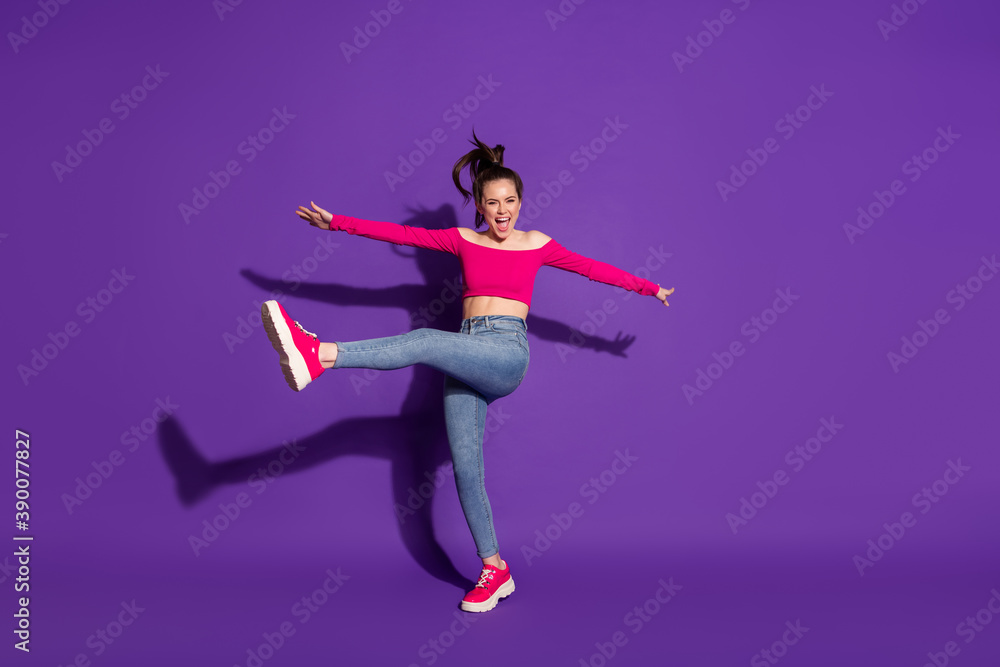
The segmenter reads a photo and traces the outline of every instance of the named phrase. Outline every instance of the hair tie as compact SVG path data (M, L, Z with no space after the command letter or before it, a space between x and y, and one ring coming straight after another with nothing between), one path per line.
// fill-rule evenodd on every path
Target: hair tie
M488 168L501 166L503 165L499 162L494 162L496 161L492 162L483 169L488 169Z

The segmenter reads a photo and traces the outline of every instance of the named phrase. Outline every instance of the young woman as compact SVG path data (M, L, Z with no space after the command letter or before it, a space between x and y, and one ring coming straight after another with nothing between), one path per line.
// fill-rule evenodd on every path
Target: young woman
M504 146L487 147L473 134L475 148L455 162L452 177L466 204L471 197L476 205L476 228L487 225L485 232L460 227L438 230L365 220L332 214L311 202L312 210L301 205L295 213L319 229L340 231L377 240L451 253L459 257L463 276L463 320L459 333L422 328L397 336L351 342L322 342L290 317L277 301L266 301L262 307L263 323L278 354L285 379L294 391L299 391L329 368L397 369L423 363L445 374L444 406L447 430L459 499L483 565L478 585L463 598L461 609L476 612L488 611L515 589L508 565L500 557L484 481L482 445L488 404L516 390L526 374L529 358L525 319L529 310L535 276L542 265L552 266L660 299L666 306L669 290L604 263L573 253L542 232L515 230L524 190L519 174L503 165ZM472 179L472 193L461 185L460 174L467 165Z

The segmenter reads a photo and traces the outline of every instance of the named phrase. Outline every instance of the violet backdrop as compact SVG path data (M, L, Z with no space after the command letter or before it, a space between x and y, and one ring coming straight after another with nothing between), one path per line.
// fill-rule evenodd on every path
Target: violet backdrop
M999 9L985 0L813 3L704 0L684 2L274 2L218 0L143 3L18 1L3 4L7 218L0 225L0 268L8 295L4 330L3 421L10 467L18 429L30 435L29 529L15 527L16 478L9 474L1 494L10 540L2 558L4 665L593 665L1000 665L997 413L998 233L996 213ZM486 478L502 552L519 588L488 615L462 615L457 606L480 566L454 490L440 407L441 376L425 369L329 372L299 395L287 389L256 313L274 289L294 317L328 341L392 335L420 326L457 328L456 258L313 229L292 212L311 200L339 214L429 226L473 225L449 176L474 129L525 179L520 229L542 229L570 249L676 288L669 305L546 267L539 274L528 324L532 358L523 386L489 408ZM19 598L29 596L30 654L15 648ZM29 544L30 560L19 575L15 549Z

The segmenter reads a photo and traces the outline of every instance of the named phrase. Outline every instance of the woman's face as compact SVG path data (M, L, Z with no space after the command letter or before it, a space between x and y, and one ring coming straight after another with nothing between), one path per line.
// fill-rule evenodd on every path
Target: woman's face
M482 213L489 227L491 236L496 240L501 241L507 238L512 234L519 212L521 203L516 191L516 185L509 179L491 181L483 187L483 199L477 206L477 210Z

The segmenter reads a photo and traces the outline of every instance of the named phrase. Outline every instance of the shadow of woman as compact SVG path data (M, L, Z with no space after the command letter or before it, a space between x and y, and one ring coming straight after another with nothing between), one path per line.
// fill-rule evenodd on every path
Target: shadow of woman
M268 468L278 461L280 474L304 470L342 455L366 455L390 460L395 513L404 545L417 563L433 577L467 591L476 583L460 574L435 538L431 516L434 493L451 478L451 460L443 411L443 375L427 366L412 366L414 375L398 415L342 419L307 437L250 455L212 463L203 457L173 416L159 426L159 447L176 481L180 501L190 507L222 484L247 483L254 477L266 480ZM435 251L415 248L412 255L393 245L395 252L415 259L425 282L385 288L361 288L337 284L296 283L289 290L288 283L260 275L246 268L240 274L266 291L278 290L300 297L341 305L396 307L411 313L410 321L414 328L426 326L456 331L461 318L461 278L457 258ZM528 332L541 339L622 356L636 338L619 334L614 340L588 335L561 322L529 314ZM432 211L414 211L404 224L437 229L458 226L454 209L449 204ZM353 375L352 382L371 383L362 376ZM293 455L292 463L285 463L285 453Z

